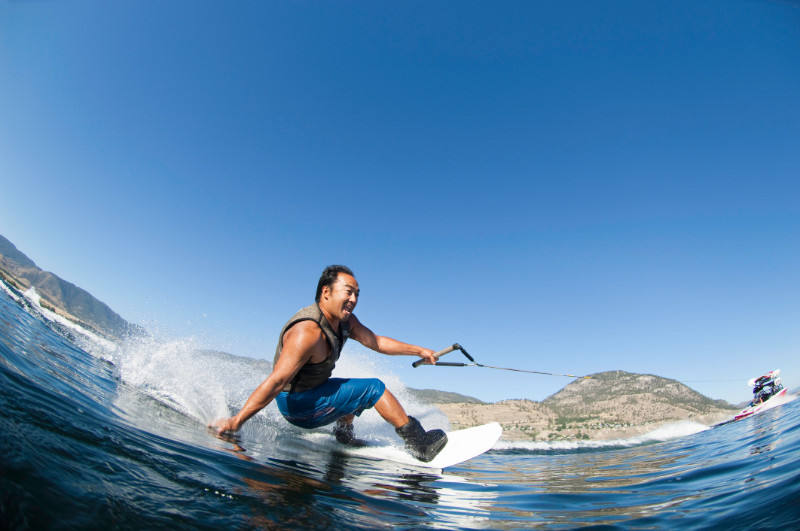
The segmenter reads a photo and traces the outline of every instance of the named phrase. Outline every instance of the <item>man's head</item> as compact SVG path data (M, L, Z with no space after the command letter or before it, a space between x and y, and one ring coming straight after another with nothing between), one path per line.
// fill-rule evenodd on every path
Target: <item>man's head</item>
M319 280L316 292L315 299L316 302L320 302L320 300L323 288L327 286L328 288L333 289L333 286L341 272L354 278L353 272L347 266L341 265L332 265L325 268Z
M335 265L325 268L319 280L315 299L323 310L330 313L332 317L342 320L348 320L354 309L360 292L358 284L352 272L348 267L340 265Z

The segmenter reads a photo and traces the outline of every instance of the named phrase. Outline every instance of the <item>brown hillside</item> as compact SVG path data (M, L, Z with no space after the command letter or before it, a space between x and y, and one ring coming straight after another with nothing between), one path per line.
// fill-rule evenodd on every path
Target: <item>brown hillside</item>
M446 414L454 430L493 421L499 422L504 428L504 438L510 440L533 440L594 439L599 440L630 437L651 431L663 424L688 420L708 425L728 419L737 408L723 401L712 400L676 381L652 375L633 374L621 371L594 374L591 378L575 380L560 391L540 403L524 400L511 400L490 404L436 404Z

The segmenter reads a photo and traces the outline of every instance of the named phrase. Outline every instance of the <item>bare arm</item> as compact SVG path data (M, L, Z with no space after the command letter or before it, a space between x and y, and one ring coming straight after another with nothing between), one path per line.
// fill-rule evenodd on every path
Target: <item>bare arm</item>
M327 355L326 350L327 346L321 331L317 325L306 320L295 325L286 332L282 352L270 375L255 389L242 408L235 416L225 419L217 419L208 427L220 433L234 432L239 430L244 423L270 403L292 379L303 365L313 358Z
M351 330L349 336L367 347L378 352L389 355L414 355L427 360L434 365L436 361L434 356L435 352L429 349L414 345L409 344L384 336L380 336L373 333L370 329L364 326L353 314L349 320Z

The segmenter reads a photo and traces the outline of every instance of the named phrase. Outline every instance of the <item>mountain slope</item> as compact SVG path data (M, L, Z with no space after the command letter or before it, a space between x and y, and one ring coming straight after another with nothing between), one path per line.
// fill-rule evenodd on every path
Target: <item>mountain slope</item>
M117 339L131 333L140 333L143 329L127 322L109 307L86 291L52 273L40 269L33 261L20 251L7 239L0 235L0 278L16 289L24 291L33 286L41 297L43 306L99 334Z
M609 371L591 375L591 378L573 381L560 391L544 400L543 404L556 413L563 422L585 422L591 419L607 424L636 424L655 420L688 418L722 410L734 409L734 406L724 401L710 399L679 382L653 375L635 374L622 371Z
M592 375L588 378L575 380L560 391L541 402L522 400L508 400L493 404L437 403L437 407L445 413L454 429L464 428L493 421L500 422L504 429L504 438L522 440L598 439L623 438L640 435L665 423L689 420L702 424L709 425L729 418L738 408L722 400L713 400L676 381L652 375L636 374L620 371L610 371Z
M483 404L485 403L476 398L464 395L458 393L442 391L430 389L416 389L408 388L408 391L419 401L425 403L448 404L448 403L471 404Z

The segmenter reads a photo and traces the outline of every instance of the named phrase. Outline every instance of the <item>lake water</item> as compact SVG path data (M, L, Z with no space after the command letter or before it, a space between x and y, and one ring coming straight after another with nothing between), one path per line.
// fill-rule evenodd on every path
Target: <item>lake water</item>
M0 528L6 529L379 529L383 528L502 529L601 527L627 529L743 529L798 528L800 519L800 401L793 401L749 418L710 429L688 423L673 425L643 438L599 443L500 443L487 454L442 472L371 460L342 448L325 429L308 433L290 427L271 406L248 423L238 441L220 441L204 429L208 420L237 409L269 369L262 361L197 351L190 342L134 341L115 346L67 325L49 321L37 305L6 289L0 292ZM379 445L400 445L392 430L369 411L357 421L358 434ZM410 410L428 426L442 425L442 415L428 405L411 403ZM406 399L400 382L385 374L388 385Z

